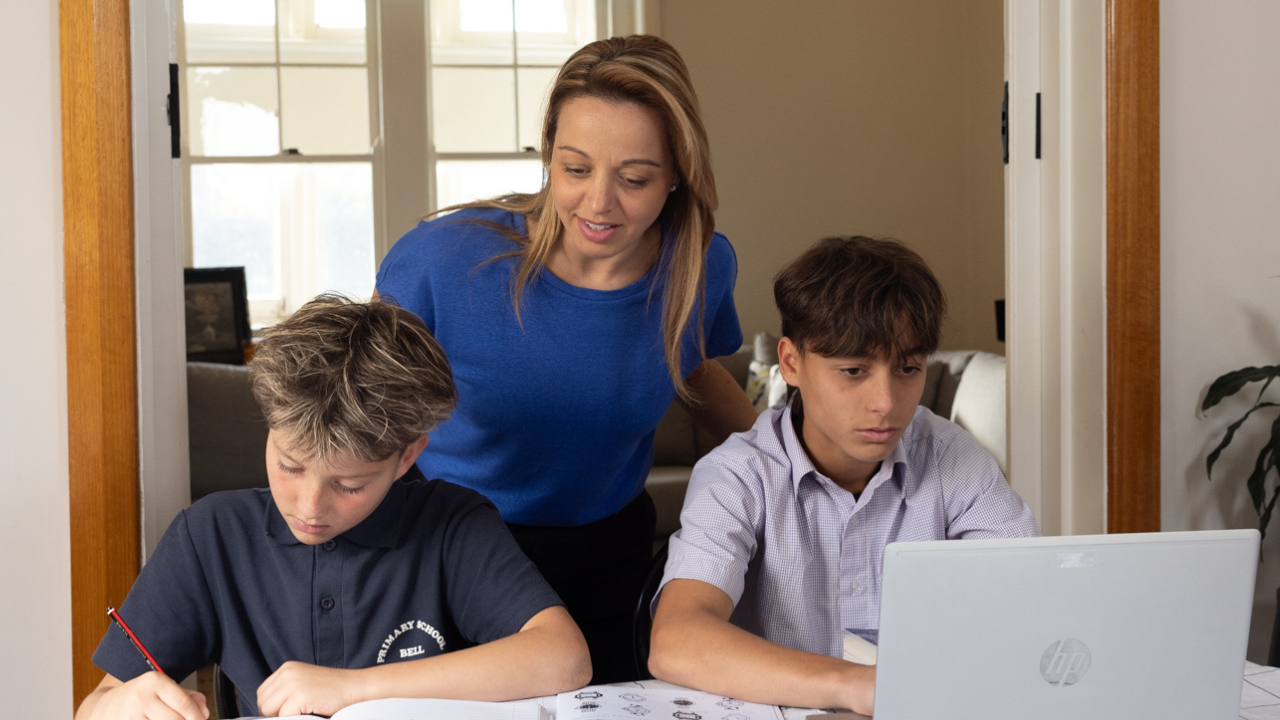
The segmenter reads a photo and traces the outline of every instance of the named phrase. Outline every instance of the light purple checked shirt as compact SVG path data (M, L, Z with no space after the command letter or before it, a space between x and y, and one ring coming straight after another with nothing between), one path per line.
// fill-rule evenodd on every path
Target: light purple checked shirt
M676 578L698 579L722 589L735 604L730 622L780 645L841 658L844 629L878 630L884 547L893 541L1036 536L1041 532L1029 508L1009 486L994 459L967 431L920 406L890 457L880 467L858 499L817 471L795 435L789 405L768 409L748 432L736 434L696 464L681 512L681 529L671 538L663 585ZM938 598L939 612L946 612L946 598Z

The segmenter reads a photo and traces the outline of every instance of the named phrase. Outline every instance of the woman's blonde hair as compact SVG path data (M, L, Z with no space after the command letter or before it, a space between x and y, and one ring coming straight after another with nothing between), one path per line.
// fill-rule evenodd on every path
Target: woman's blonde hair
M666 279L662 325L666 364L678 396L687 401L695 401L681 372L681 344L694 310L701 305L705 294L705 260L714 230L714 211L718 204L706 133L700 117L697 99L685 64L675 48L662 39L647 35L631 35L592 42L574 53L561 68L550 92L541 140L541 160L549 168L560 114L567 101L584 96L618 103L631 102L654 111L663 123L677 178L659 218L673 232L665 232L664 243L674 236L674 248L663 251L655 281ZM522 249L501 257L517 256L521 260L512 277L513 306L518 320L522 296L546 262L563 231L551 194L550 182L537 193L509 195L447 208L443 211L471 207L499 208L534 219L536 228L530 237L509 228L486 223L521 245ZM701 312L696 319L696 346L701 359L706 359Z

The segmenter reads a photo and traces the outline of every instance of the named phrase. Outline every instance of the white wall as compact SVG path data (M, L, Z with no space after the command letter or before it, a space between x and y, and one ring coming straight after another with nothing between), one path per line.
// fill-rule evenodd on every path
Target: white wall
M1004 199L1000 136L1000 108L1003 80L1002 0L898 0L891 2L736 0L661 1L661 32L684 56L697 90L710 140L720 200L717 224L738 250L739 274L735 297L744 332L779 331L771 280L781 267L823 236L849 234L898 237L921 253L941 280L950 304L943 346L1004 352L995 335L994 300L1004 296Z
M1201 418L1196 411L1211 381L1224 372L1250 365L1280 364L1280 132L1280 42L1280 4L1270 0L1225 0L1216 3L1168 2L1161 3L1162 434L1162 528L1168 530L1256 527L1257 519L1243 485L1275 412L1240 434L1215 468L1213 483L1205 479L1204 462L1226 425L1248 407L1242 402L1228 402ZM1249 658L1264 661L1275 612L1275 592L1280 583L1280 526L1272 522L1259 572ZM1280 401L1280 387L1268 393Z
M0 65L11 70L0 75L0 285L5 291L8 306L0 326L0 454L4 462L0 508L0 573L5 590L0 593L0 617L4 618L0 657L0 693L6 718L68 718L72 712L70 606L70 559L65 337L63 287L58 18L58 3L5 3L0 14Z

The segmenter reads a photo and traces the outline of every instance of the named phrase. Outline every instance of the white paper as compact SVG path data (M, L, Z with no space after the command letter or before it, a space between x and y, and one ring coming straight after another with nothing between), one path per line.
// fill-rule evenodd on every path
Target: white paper
M546 717L537 699L497 703L470 701L434 699L402 699L392 698L367 701L346 707L334 714L331 720L541 720ZM324 720L313 715L302 715L276 718L270 720Z
M1280 699L1268 692L1258 687L1250 682L1251 678L1246 678L1242 685L1242 695L1240 704L1240 708L1243 709L1274 705L1280 705Z
M581 690L560 694L557 699L556 720L576 720L590 718L598 720L784 720L779 707L748 702L702 692L690 690L605 686L590 686Z
M1276 702L1280 705L1280 669L1272 668L1268 668L1266 671L1245 676L1245 682L1254 685L1263 690L1277 697Z
M1241 720L1280 720L1280 705L1273 705L1256 708L1242 709L1240 713Z

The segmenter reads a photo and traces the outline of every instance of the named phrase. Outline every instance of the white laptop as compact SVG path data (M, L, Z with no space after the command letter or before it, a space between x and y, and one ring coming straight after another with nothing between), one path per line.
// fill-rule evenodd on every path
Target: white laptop
M889 544L885 553L875 703L875 720L1200 720L1238 718L1260 538L1256 530L1242 530Z

